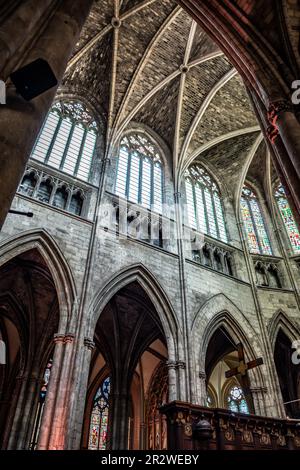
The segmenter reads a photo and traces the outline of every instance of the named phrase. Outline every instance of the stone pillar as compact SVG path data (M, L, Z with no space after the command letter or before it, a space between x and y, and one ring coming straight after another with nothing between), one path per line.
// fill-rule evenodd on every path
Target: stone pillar
M84 347L78 348L76 352L76 357L74 363L74 369L73 373L74 377L74 385L70 399L70 418L68 422L68 435L67 437L68 441L66 447L70 450L77 450L80 448L82 437L82 429L84 418L84 414L86 402L87 390L92 352L95 347L95 343L91 338L85 337L83 341Z
M3 441L4 447L10 450L14 450L17 444L19 436L19 426L21 418L27 384L27 378L26 374L16 377L16 383L14 393L11 402L10 406L9 413L6 419L6 428Z
M182 361L178 361L177 363L178 377L178 381L179 385L178 390L178 399L181 401L185 401L187 400L186 393L186 371L185 373L186 367L186 363Z
M0 75L3 79L7 77L3 75L3 70L10 59L23 44L26 40L46 11L52 4L55 9L55 1L51 0L28 0L26 1L21 1L12 14L10 14L2 24L0 28Z
M72 355L74 344L74 335L70 334L59 334L55 336L54 341L56 344L54 353L53 364L49 386L46 397L45 406L42 421L41 429L38 442L38 450L44 450L48 449L55 450L63 450L65 446L65 442L67 437L67 422L71 392L70 387L70 380L72 373Z
M111 446L112 450L127 450L128 428L128 411L129 397L129 393L120 393L116 392L111 395L112 405L113 403L112 420L112 435Z
M265 387L251 387L250 390L252 397L253 401L254 409L256 415L265 416L267 415L267 412L265 404L265 396L267 392L267 388Z
M71 378L73 369L72 364L72 355L74 347L74 334L67 334L64 338L64 354L59 383L59 387L57 390L56 400L54 412L52 419L52 427L50 435L48 448L55 450L63 450L65 446L65 442L67 438L67 425L70 408L71 388Z
M300 124L295 115L292 103L287 100L280 100L270 104L270 106L268 115L270 122L274 129L274 135L273 140L275 140L278 132L279 133L298 176L300 179Z
M199 373L199 391L198 404L202 406L206 406L207 396L207 395L206 374L204 370L201 370Z
M36 412L34 405L37 395L39 392L38 386L39 384L38 376L33 375L29 377L27 385L25 401L22 407L22 420L20 423L20 427L18 431L17 449L21 450L23 449L28 450L29 448L32 429L33 420L32 411Z
M0 107L0 185L1 189L0 198L0 230L11 204L39 131L55 96L56 88L52 89L29 102L25 102L15 91L13 87L7 89L7 104ZM71 53L79 37L80 32L94 0L64 0L51 18L47 26L35 43L26 60L26 64L41 57L47 60L51 66L58 80L61 81Z
M177 375L176 371L177 367L177 363L174 361L168 361L166 364L168 368L169 382L169 401L171 402L178 399L177 380Z

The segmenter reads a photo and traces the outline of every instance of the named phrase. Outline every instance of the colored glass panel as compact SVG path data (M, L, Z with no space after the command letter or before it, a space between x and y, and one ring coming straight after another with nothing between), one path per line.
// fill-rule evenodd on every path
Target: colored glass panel
M293 250L296 254L300 253L300 234L295 220L291 209L287 199L285 191L281 183L277 188L275 192L275 196L282 219Z
M247 236L249 251L254 254L261 254L272 255L272 250L267 232L265 226L263 218L256 194L251 189L246 186L244 186L241 199L241 213L245 231Z
M109 398L111 385L109 376L102 383L96 393L93 404L93 407L90 420L89 441L88 448L91 450L105 450L107 447L107 433L108 429L109 409Z

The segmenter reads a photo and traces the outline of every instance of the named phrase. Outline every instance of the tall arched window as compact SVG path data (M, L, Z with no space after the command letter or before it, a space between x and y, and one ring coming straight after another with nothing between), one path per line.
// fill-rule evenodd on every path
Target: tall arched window
M109 419L109 401L110 389L111 385L109 376L103 381L98 389L94 398L90 421L89 438L88 448L91 450L105 450L107 445L108 417Z
M293 215L292 211L288 202L286 194L284 188L280 182L275 189L274 195L288 235L292 248L295 253L300 253L300 233Z
M161 213L163 200L163 168L161 155L157 146L144 135L139 133L134 133L123 137L120 144L115 191L117 195L128 198L132 202L140 204L147 208L151 208L155 211Z
M269 239L264 222L260 206L258 202L257 197L253 190L246 186L243 187L241 199L241 212L244 225L248 240L249 249L251 253L260 254L272 255L272 251Z
M249 414L249 408L243 391L240 386L234 383L228 387L225 393L224 400L226 408L227 408L231 411L238 413L244 413Z
M202 167L198 165L192 165L187 171L185 177L186 191L189 223L191 227L220 240L227 242L227 236L221 199L219 190L216 184L206 170Z
M97 135L97 126L92 116L83 105L77 102L57 102L52 107L49 113L35 145L31 157L85 181L89 180L92 161L95 151Z

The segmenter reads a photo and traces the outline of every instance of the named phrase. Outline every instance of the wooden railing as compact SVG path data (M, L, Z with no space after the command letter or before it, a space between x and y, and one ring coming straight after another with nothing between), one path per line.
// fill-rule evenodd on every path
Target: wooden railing
M234 413L224 409L214 409L177 401L161 406L160 413L167 415L168 429L168 450L300 450L300 421L281 419Z

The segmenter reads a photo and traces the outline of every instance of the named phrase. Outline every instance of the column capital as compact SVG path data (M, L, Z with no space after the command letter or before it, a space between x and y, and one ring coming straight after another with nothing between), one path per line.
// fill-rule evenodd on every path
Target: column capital
M84 346L85 346L90 350L92 351L95 347L95 343L94 342L91 338L85 337L84 340Z
M60 333L56 333L55 335L54 333L54 340L53 338L54 343L70 343L74 341L75 335L72 333L68 333L64 334Z
M75 334L71 333L67 333L65 336L64 341L65 343L69 343L73 342L75 338Z
M166 365L168 369L172 369L176 370L177 366L177 362L175 361L170 361L172 360L168 361L167 360Z
M56 333L55 335L54 333L54 337L53 339L54 343L63 343L64 341L65 335L60 333Z
M185 369L186 367L186 363L183 361L177 361L176 365L178 369Z

